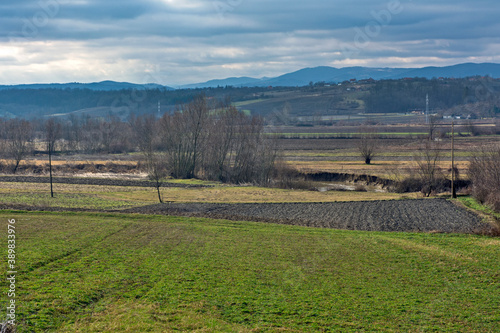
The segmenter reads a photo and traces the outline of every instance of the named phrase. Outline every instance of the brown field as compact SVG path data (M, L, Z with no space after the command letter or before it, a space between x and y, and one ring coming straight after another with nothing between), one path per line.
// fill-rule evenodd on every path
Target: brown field
M364 164L358 152L359 139L322 139L314 138L292 139L278 139L277 143L281 150L281 158L288 165L300 171L309 173L326 172L376 176L387 179L400 179L416 171L417 165L415 158L425 144L425 140L402 136L398 138L382 138L377 141L379 148L370 165ZM53 163L55 176L71 176L101 178L111 178L146 179L146 175L140 166L141 153L94 155L54 155ZM238 194L233 198L228 189L222 194L212 189L200 190L198 194L188 191L179 193L182 202L200 201L205 202L242 202L246 200L254 203L257 197L260 202L299 201L327 201L334 200L323 194L302 192L295 194L280 195L265 193L256 194L239 187ZM456 138L455 161L461 178L467 179L468 160L475 150L481 147L500 143L500 136L482 136L476 137L460 136ZM46 155L40 154L21 162L21 166L26 166L20 174L48 175L48 160ZM434 143L441 155L438 165L447 177L451 169L451 139L445 138ZM331 131L358 132L358 127L319 127L307 128L287 127L281 128L282 132L297 133L327 133ZM421 126L385 126L382 130L389 132L421 132L425 128ZM185 191L181 189L169 189L169 191ZM3 165L9 162L5 160L0 160Z
M418 167L415 161L376 161L369 165L364 164L364 162L360 161L290 161L286 163L300 171L307 173L322 172L345 173L349 173L363 175L369 175L389 179L393 179L399 176L408 175L410 170L415 171ZM461 177L466 177L468 164L467 160L454 163L459 170ZM437 164L447 174L451 167L451 163L448 161L442 161Z
M165 188L161 190L164 201L183 203L193 202L220 203L264 203L293 202L334 202L357 201L387 200L400 199L409 196L393 193L343 191L329 191L323 192L304 190L288 190L247 186L217 186L201 188ZM64 196L77 194L90 195L105 200L130 202L132 204L156 203L158 200L155 188L118 186L60 184L53 184L57 196ZM24 194L28 195L41 194L47 194L48 184L0 182L0 194Z

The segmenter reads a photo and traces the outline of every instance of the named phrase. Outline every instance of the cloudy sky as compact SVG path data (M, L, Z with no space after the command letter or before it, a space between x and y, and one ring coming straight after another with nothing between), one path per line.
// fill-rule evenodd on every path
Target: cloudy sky
M91 82L109 80L176 85L236 76L269 77L276 76L306 67L325 66L413 67L450 65L465 62L500 62L500 6L497 0L278 0L14 0L2 0L0 4L0 84L67 82Z

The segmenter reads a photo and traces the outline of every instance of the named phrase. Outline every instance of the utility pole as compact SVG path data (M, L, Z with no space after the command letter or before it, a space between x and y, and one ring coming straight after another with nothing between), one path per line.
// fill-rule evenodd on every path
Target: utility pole
M458 198L457 197L455 186L455 172L454 153L454 120L452 120L452 175L451 192L452 199Z
M429 124L429 96L427 93L426 98L426 109L425 114L426 124Z
M52 142L49 142L48 145L49 164L49 170L50 188L51 198L53 198L54 197L53 186L52 166L52 150L54 149L53 144ZM48 139L51 140L52 140L52 138Z

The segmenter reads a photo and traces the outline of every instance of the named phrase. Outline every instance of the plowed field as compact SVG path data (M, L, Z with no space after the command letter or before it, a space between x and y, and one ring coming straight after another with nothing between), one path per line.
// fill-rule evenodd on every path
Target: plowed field
M191 203L187 204L174 203L158 204L130 209L125 211L132 213L157 214L209 217L236 220L247 220L315 227L354 230L377 231L469 233L486 232L491 228L476 215L444 199L429 199L425 200L403 200L360 202L308 203L222 204Z

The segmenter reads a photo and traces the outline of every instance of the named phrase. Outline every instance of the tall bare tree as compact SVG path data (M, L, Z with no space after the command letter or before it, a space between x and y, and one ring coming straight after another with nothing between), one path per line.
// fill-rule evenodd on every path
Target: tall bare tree
M161 121L162 131L162 143L167 150L170 168L175 178L194 178L203 164L201 160L204 145L206 145L207 129L210 119L210 110L206 97L202 95L197 97L190 103L182 106L172 115L164 115Z
M473 156L470 158L470 162L468 172L469 177L472 182L472 194L479 202L488 204L499 213L500 211L500 146L492 146L490 147L483 147L474 152Z
M135 135L135 139L139 149L145 160L149 178L155 182L155 189L156 187L159 203L163 202L160 189L162 184L162 179L167 176L167 170L165 157L160 150L159 124L155 117L151 115L144 115L132 119L130 123Z
M53 185L52 160L52 156L55 150L55 146L57 141L60 137L61 133L61 125L52 118L47 120L45 124L45 137L46 147L49 159L49 169L50 189L51 197L54 197Z
M34 145L33 144L33 127L28 121L16 119L6 121L3 125L3 150L6 158L12 160L12 172L16 173L19 167L21 161L25 159L27 155L33 152Z
M414 159L417 163L417 172L422 184L422 193L428 198L433 192L441 189L445 181L444 175L439 165L442 153L439 147L427 140L424 145L414 157Z
M365 164L369 165L374 157L375 157L378 151L379 147L379 143L376 132L374 129L365 126L360 128L360 138L358 144L358 150L361 156L364 160Z
M430 141L434 140L439 124L440 119L439 116L433 115L432 114L429 118L428 127L428 140Z
M230 154L233 148L236 137L236 124L242 115L236 108L226 101L219 106L218 110L213 112L208 122L207 129L208 134L204 146L202 155L204 176L208 179L220 181L228 181L230 177L229 163L231 156Z

